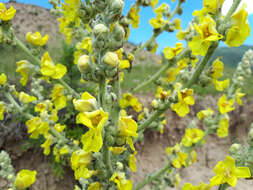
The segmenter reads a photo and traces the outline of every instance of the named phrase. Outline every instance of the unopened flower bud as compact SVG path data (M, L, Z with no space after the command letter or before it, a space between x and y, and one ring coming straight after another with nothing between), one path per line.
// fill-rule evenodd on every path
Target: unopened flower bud
M124 28L120 25L118 24L114 27L113 31L113 35L115 39L116 40L120 41L124 40L125 34Z
M122 10L124 5L124 2L121 0L112 0L111 3L111 7L113 11L120 10Z
M105 34L109 31L107 27L103 24L97 24L96 26L95 24L94 31L93 29L95 36L99 36Z
M116 164L117 166L117 170L123 170L124 166L121 162L117 162Z
M84 100L86 99L81 99L75 100L74 98L73 102L75 109L81 112L90 112L94 110L95 110L96 106L96 99L92 99Z
M110 66L115 67L116 67L119 61L118 56L116 53L112 52L108 52L104 55L103 59L103 63Z
M155 99L154 99L151 104L154 109L157 109L159 105L159 102Z
M233 144L232 144L229 150L229 152L232 154L236 154L239 150L240 152L241 146L242 145L235 143Z
M82 55L78 60L78 61L77 65L79 70L81 73L85 73L87 70L89 66L89 63L90 59L88 55Z

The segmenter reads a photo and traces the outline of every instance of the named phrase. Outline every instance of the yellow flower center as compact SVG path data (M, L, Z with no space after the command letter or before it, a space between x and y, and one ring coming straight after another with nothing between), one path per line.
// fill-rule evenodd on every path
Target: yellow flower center
M225 178L231 178L232 174L231 175L231 170L227 169L224 175Z

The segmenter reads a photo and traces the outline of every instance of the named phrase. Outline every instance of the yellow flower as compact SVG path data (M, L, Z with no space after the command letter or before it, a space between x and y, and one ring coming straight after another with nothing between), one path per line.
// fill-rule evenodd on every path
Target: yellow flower
M100 190L102 186L101 183L97 182L93 182L95 183L90 184L88 188L88 190Z
M241 92L240 90L242 90L240 88L236 90L235 94L236 102L240 105L242 105L242 102L241 97L243 97L247 94Z
M0 75L0 85L4 85L6 83L7 79L6 75L3 73Z
M26 35L26 40L31 44L37 46L44 46L47 42L49 38L49 35L45 35L43 38L42 36L39 32L31 33L33 32L28 32Z
M82 166L85 167L90 163L92 159L91 154L92 153L84 152L86 151L79 149L81 150L78 150L72 153L71 160L71 166L73 170L75 170Z
M131 94L129 93L124 93L122 99L120 101L120 107L123 108L123 109L129 107L127 106L131 106L136 112L140 112L142 109L142 105L138 99Z
M159 29L160 28L167 22L169 21L164 20L162 14L157 14L156 18L153 18L149 20L150 25L155 29Z
M59 79L63 77L67 71L67 70L65 66L61 64L57 64L55 65L50 56L48 52L45 52L42 58L41 62L41 66L40 70L43 76L50 77L54 79Z
M199 112L197 114L198 119L201 120L206 117L213 115L214 111L210 108L206 109L208 110L202 110Z
M71 158L71 166L74 171L75 175L75 179L77 180L81 178L81 177L85 179L89 178L93 175L97 173L96 171L90 170L89 170L86 168L87 166L91 161L92 160L91 153L86 152L83 150L78 150L74 152L73 151Z
M186 164L187 166L186 161L188 157L188 154L187 154L183 152L179 152L178 151L177 156L172 162L172 164L174 167L180 169L178 168L182 168L182 166L186 166Z
M47 106L45 103L39 103L35 106L34 111L37 112L44 112L46 110Z
M165 48L164 49L163 51L165 58L169 60L173 58L181 52L183 48L183 44L181 43L176 43L175 48L170 48L169 46Z
M222 184L226 183L233 187L235 187L237 183L237 178L249 178L252 176L248 167L236 167L234 158L228 156L227 155L225 161L219 161L217 165L216 165L214 169L214 173L216 174L210 181L210 185L213 186Z
M227 88L228 88L230 80L228 79L222 81L214 80L213 81L214 86L215 85L217 91L222 91Z
M81 99L76 100L75 98L73 101L73 102L75 109L81 112L89 112L94 110L96 106L96 101L95 97L94 97L87 92L85 92L81 95Z
M52 99L51 99L54 105L56 110L59 110L64 108L65 107L66 107L67 98L64 95L64 87L62 85L58 84L57 83L54 87L51 95Z
M133 185L131 180L127 180L125 177L125 173L121 172L114 172L114 173L110 179L110 181L112 181L117 184L117 186L118 190L131 190L133 186Z
M81 140L83 144L83 150L84 150L88 152L94 151L92 152L99 152L103 144L102 133L103 128L106 123L108 119L108 113L106 113L101 109L91 112L82 112L77 115L76 120L76 124L81 123L89 128L89 131L87 132L83 135L82 136Z
M176 30L181 30L181 20L179 18L175 18L177 19L174 19L173 24Z
M137 161L135 156L137 153L137 151L133 151L135 152L129 156L129 160L128 164L130 169L131 169L132 172L136 172L136 163Z
M4 118L4 116L5 106L3 102L0 102L0 120L3 120Z
M138 28L139 24L140 17L139 14L140 9L139 7L131 6L130 10L127 16L129 17L127 18L129 18L133 28Z
M182 144L187 147L191 147L192 145L197 144L201 139L202 141L203 135L204 137L204 132L202 130L195 128L187 128L185 132L185 135L182 140Z
M121 116L119 119L118 126L119 132L120 130L120 135L126 137L138 137L138 133L137 132L138 126L137 124L131 117L127 116Z
M51 146L53 142L53 138L50 134L46 134L44 137L46 138L46 141L42 144L41 145L42 148L44 148L44 152L43 150L44 155L49 155L50 153L50 146Z
M176 35L177 39L180 40L184 40L188 32L180 30Z
M156 8L154 7L158 4L158 0L151 0L150 5L151 5L154 10Z
M246 38L250 36L250 27L247 20L248 14L244 7L243 7L231 17L231 28L227 31L226 40L225 42L228 46L233 47L241 46L246 39Z
M218 137L223 138L228 136L229 120L229 118L227 117L223 118L219 121L219 127L216 132L217 132Z
M169 10L169 8L168 4L164 3L162 3L157 9L156 8L154 12L157 14L162 14L167 10Z
M52 109L54 110L51 110L50 118L49 119L54 122L57 122L58 120L58 111L56 109Z
M54 125L55 130L59 132L59 133L63 131L66 127L66 125L62 125L58 123Z
M19 72L22 77L20 80L20 84L23 86L25 86L27 83L28 79L28 75L30 64L29 65L28 61L24 60L22 60L16 63L17 65L16 73L17 72L18 74Z
M225 0L204 0L203 3L205 9L206 7L207 12L210 13L215 14L218 9L219 8L221 7L224 1Z
M59 163L60 161L61 154L62 155L64 155L69 153L69 149L67 145L64 145L63 147L59 149L55 146L54 145L53 153L55 157L55 161Z
M26 125L28 129L28 133L31 134L30 137L31 138L37 139L40 134L42 135L46 135L47 134L49 129L50 129L49 124L47 122L43 122L39 117L34 117L32 118L26 122Z
M122 153L126 150L128 149L124 147L124 146L122 147L110 147L109 149L112 153L116 155L120 155Z
M222 77L223 73L223 70L224 66L222 61L220 61L220 58L218 58L212 63L211 70L211 77L216 80L217 79L221 77Z
M192 40L187 43L192 51L193 55L199 55L204 56L206 53L208 49L211 44L211 42L216 41L223 38L223 36L219 34L216 30L216 23L211 17L207 16L200 20L200 24L198 25L195 24L194 27L198 34L198 36L194 36Z
M23 103L29 103L37 100L37 98L33 96L30 96L30 95L23 92L20 92L19 95L19 101Z
M8 10L7 10L4 4L5 3L0 3L0 20L5 21L9 21L13 19L16 13L16 11L13 7L12 5Z
M118 128L120 136L121 136L125 139L127 143L134 152L135 150L134 145L131 137L138 137L138 133L137 132L138 126L137 124L131 117L127 116L120 116L119 119L118 124Z
M74 64L77 64L79 59L84 53L86 54L91 53L92 49L92 39L90 37L86 37L82 40L81 44L80 42L76 44L76 49L78 50L74 52ZM85 51L87 52L84 52Z
M225 94L224 94L219 98L218 103L218 105L220 113L223 114L231 111L235 109L233 106L234 102L234 100L233 99L227 100L227 98Z
M195 102L193 96L192 97L193 93L193 90L191 89L185 89L183 90L178 90L178 98L179 102L174 104L172 104L171 108L181 117L183 117L190 112L189 106L187 105L194 105Z
M18 190L22 190L27 188L31 186L34 182L35 184L37 172L36 171L32 171L24 169L20 171L19 171L17 175L15 180L14 185Z

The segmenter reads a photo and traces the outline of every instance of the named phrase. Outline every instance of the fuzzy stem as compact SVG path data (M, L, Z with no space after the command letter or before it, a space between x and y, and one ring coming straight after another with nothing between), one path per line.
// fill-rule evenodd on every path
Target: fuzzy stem
M187 55L190 51L188 48L185 48L180 54L173 59L168 61L164 66L160 68L160 70L155 73L152 77L147 80L144 80L146 81L142 83L131 91L131 93L135 93L147 86L153 82L154 82L160 78L158 77L161 77L173 63L175 63Z
M226 190L229 186L226 184L223 184L219 185L219 186L218 190Z
M170 163L167 163L165 166L154 174L150 176L149 176L142 182L136 186L133 190L139 190L141 189L155 179L159 178L161 175L168 171L168 168L169 170L171 166Z
M203 59L201 61L194 73L189 81L186 85L185 88L189 88L195 83L196 83L198 79L205 67L209 61L211 57L215 51L218 46L218 44L220 43L216 42L211 45Z

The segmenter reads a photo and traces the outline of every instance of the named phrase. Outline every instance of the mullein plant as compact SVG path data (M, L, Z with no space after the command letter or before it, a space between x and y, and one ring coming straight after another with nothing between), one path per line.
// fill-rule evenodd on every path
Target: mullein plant
M250 49L244 56L237 68L232 79L221 80L223 73L223 62L217 58L211 65L207 64L221 41L231 47L240 46L251 33L247 19L248 14L243 6L237 10L241 0L234 0L226 16L221 14L223 0L203 0L203 9L194 11L194 19L184 31L181 27L180 19L175 17L183 13L182 5L186 0L171 1L178 4L173 11L167 3L159 4L159 0L137 0L131 6L127 14L123 15L124 0L82 0L49 0L53 7L51 12L58 16L59 29L68 44L75 44L74 62L81 74L81 81L91 82L98 85L96 94L91 94L84 88L80 94L63 80L68 73L67 69L63 64L55 62L51 57L50 53L42 48L49 40L49 35L41 35L39 31L26 33L26 44L19 40L15 34L11 21L15 18L16 11L14 7L6 8L5 4L0 3L0 45L16 45L29 56L30 60L18 60L16 72L20 75L20 83L22 87L26 87L28 83L32 87L30 92L26 89L17 91L15 85L11 85L5 73L0 73L0 91L5 97L0 103L0 120L4 120L6 114L21 115L26 119L27 131L31 139L44 138L41 146L44 154L53 156L57 163L68 163L74 172L74 176L78 183L73 189L100 190L104 189L135 190L141 189L152 182L156 184L156 189L163 189L167 187L179 187L180 183L179 169L193 165L197 160L196 148L202 145L209 134L216 134L221 138L227 137L229 128L229 113L242 104L241 98L246 95L241 90L243 83L251 73L251 67L253 59L253 53ZM149 176L138 184L133 184L130 178L132 172L136 172L136 156L138 152L135 147L135 142L142 141L145 130L153 130L163 132L163 128L166 123L164 112L170 109L174 111L181 117L185 117L190 111L195 102L193 85L214 85L217 91L222 93L218 100L216 109L207 108L199 111L196 117L204 125L204 129L199 129L194 120L189 124L182 139L173 146L165 149L168 159L164 167ZM218 162L214 169L215 176L211 178L209 184L201 183L198 187L188 183L183 185L182 190L209 190L217 186L221 190L236 186L238 178L251 178L253 167L251 146L252 142L252 129L249 133L249 145L242 149L237 145L231 145L230 154L226 156L225 161ZM177 38L181 41L185 39L186 43L179 42L173 47L166 47L163 51L165 59L160 69L152 76L136 87L123 94L120 87L126 71L130 71L136 55L144 49L155 53L158 46L156 38L165 31L170 32L177 32ZM128 39L131 27L138 28L140 19L140 9L149 5L157 16L149 21L154 30L150 39L129 52L125 51L123 45ZM9 190L17 190L29 188L36 180L37 172L24 169L15 174L9 158L5 152L0 153L1 166L0 175L9 181ZM85 130L80 139L67 138L66 133L67 125L61 121L60 110L67 110L68 105L73 108L76 125L82 126ZM151 109L145 108L134 94L151 83L159 84L157 91L151 104ZM137 121L128 113L138 113ZM44 90L45 84L52 89ZM68 112L61 112L67 116Z

